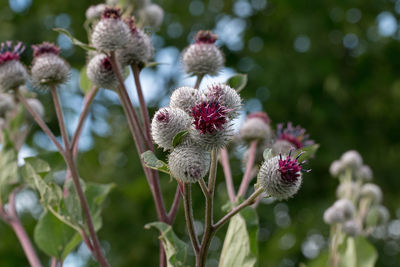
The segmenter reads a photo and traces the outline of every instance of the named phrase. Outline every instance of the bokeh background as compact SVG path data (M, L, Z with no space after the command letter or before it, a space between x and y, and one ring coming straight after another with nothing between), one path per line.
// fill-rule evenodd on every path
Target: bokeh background
M166 64L142 72L144 92L153 114L158 107L168 105L168 97L174 88L183 85L191 85L195 82L182 72L179 59L180 51L190 43L194 34L201 29L211 29L219 35L218 44L226 55L226 68L217 79L206 79L202 85L215 81L223 81L235 72L248 73L248 85L241 94L245 100L243 119L248 112L265 110L274 123L291 121L304 127L321 147L316 156L309 164L313 171L305 177L303 187L296 197L285 202L265 202L258 207L260 224L259 239L259 266L295 266L316 257L326 248L329 228L322 220L323 211L334 201L337 181L329 176L329 164L347 150L356 148L373 170L376 182L384 191L384 203L390 210L391 220L386 228L379 229L371 239L379 252L378 266L400 266L400 209L399 202L400 176L399 172L400 152L400 0L301 1L271 0L203 1L199 0L183 1L162 0L154 2L162 6L165 12L164 24L152 35L156 49L155 60ZM145 224L156 220L152 199L121 108L116 93L102 90L96 98L80 144L79 167L82 177L87 180L101 182L113 182L118 185L107 200L103 214L104 224L99 236L113 266L156 266L158 261L158 233L154 230L143 230ZM51 30L56 27L67 28L78 39L88 41L83 26L86 8L99 2L84 0L0 0L0 40L20 40L29 47L21 59L29 66L31 58L30 45L44 41L56 42L62 49L62 54L72 66L71 80L62 90L62 99L70 132L74 130L82 103L82 94L79 88L79 72L86 62L85 51L72 45L68 38ZM33 130L19 157L41 154L54 168L56 177L63 177L65 166L47 137L34 125ZM0 266L28 266L27 262L14 234L9 226L0 221ZM41 211L33 192L19 195L18 208L30 235ZM85 266L94 264L84 246L80 247L65 260L65 266ZM46 107L46 120L54 132L59 131L49 95L39 91L39 98ZM208 266L217 266L217 259L222 245L225 226L213 241ZM216 206L221 207L227 200L222 172L218 172ZM177 185L167 177L161 176L167 203L171 202ZM181 206L174 229L182 239L189 242L185 231L184 216ZM204 206L200 190L194 189L195 216L202 219ZM238 160L233 154L232 159L236 186L240 181L242 170ZM222 211L216 207L215 217L222 216ZM126 83L134 89L131 76ZM196 225L201 228L203 223L199 220Z

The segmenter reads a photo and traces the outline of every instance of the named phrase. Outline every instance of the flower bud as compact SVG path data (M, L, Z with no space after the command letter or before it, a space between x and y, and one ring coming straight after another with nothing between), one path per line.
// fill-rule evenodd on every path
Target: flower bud
M99 4L97 5L92 5L87 9L85 14L87 19L90 20L100 19L100 18L106 7L106 5L104 4Z
M362 198L368 198L373 203L380 203L382 200L382 192L379 186L376 185L372 183L366 183L361 187L361 191L360 194Z
M302 128L301 128L300 124L295 127L294 128L291 122L289 122L286 128L283 128L283 124L281 123L277 125L277 129L276 136L277 140L284 140L290 143L295 149L299 149L314 144L314 141L309 139L309 135L307 133L306 135L306 130ZM285 147L281 145L280 148L281 148Z
M345 220L342 212L338 209L332 206L331 206L324 212L323 217L325 223L330 225L344 222Z
M177 108L166 107L161 109L157 111L152 120L151 129L152 137L155 143L166 150L173 149L173 139L178 133L189 129L191 124L191 117L186 113L182 110Z
M334 208L338 209L339 212L342 212L344 220L350 220L354 218L355 213L355 209L354 205L350 200L346 199L338 199L333 205Z
M263 119L257 118L247 118L246 120L241 127L239 133L241 138L246 142L250 142L255 140L259 140L261 141L266 140L270 140L272 136L272 132L271 127L262 120Z
M114 89L118 87L119 83L117 78L113 71L110 59L104 54L98 54L92 58L89 62L87 66L87 75L90 81L99 88Z
M271 158L263 163L258 174L258 184L263 188L265 193L270 196L276 198L280 200L287 199L291 197L298 192L302 182L302 174L301 174L303 162L299 163L297 160L298 158L293 159L290 155L283 159L281 155Z
M204 150L199 147L193 146L180 145L173 150L169 156L169 168L172 175L177 179L187 183L193 183L204 177L207 173L209 169L210 165L210 153Z
M35 87L40 88L46 88L49 86L56 86L61 84L67 81L69 74L70 68L67 62L63 59L59 57L60 49L53 44L46 42L38 45L33 45L32 48L34 52L32 57L34 57L33 62L31 69L32 83Z
M349 220L345 222L344 222L342 226L342 231L348 235L351 236L356 236L360 234L360 229L356 221L354 220Z
M1 43L0 50L0 89L4 92L9 90L16 89L20 86L26 83L28 75L24 66L19 60L21 55L25 48L20 41L14 48L11 41L7 41L6 43Z
M0 118L5 118L7 113L13 110L15 106L15 104L14 100L12 96L8 94L0 93Z
M224 56L220 49L214 44L217 40L217 36L209 31L199 31L195 38L195 43L186 48L182 53L182 61L185 72L192 75L201 76L207 74L213 76L217 75L223 66L225 61Z
M278 154L287 155L291 152L290 151L296 150L296 148L293 144L288 141L284 140L277 140L272 146L272 153L275 155L280 155Z
M94 28L91 38L92 43L95 48L101 51L114 51L118 49L122 48L128 44L130 37L130 30L128 26L124 22L121 18L120 10L117 8L106 7L102 15L101 19Z
M368 165L364 165L357 169L357 170L355 174L356 178L360 179L364 181L371 181L373 177L373 173L371 169Z
M123 65L128 65L135 64L139 65L141 64L145 64L153 57L154 49L153 44L152 46L151 38L140 29L136 27L133 17L128 20L124 21L129 27L131 32L130 36L130 40L124 48L117 51L117 58L119 62Z
M241 109L242 105L242 101L238 93L233 89L229 86L221 83L222 84L215 84L208 86L206 91L205 94L208 100L216 100L227 109L227 115L230 119L234 119L239 113L240 108Z
M333 177L337 177L341 175L344 171L344 166L340 160L334 160L330 166L330 170L329 168L330 173Z
M179 108L183 110L189 114L192 112L192 108L198 104L202 101L202 95L199 91L199 90L189 87L182 87L175 89L170 98L170 107L175 108Z
M361 156L358 152L354 150L351 150L346 152L341 156L341 160L343 164L346 168L348 167L354 170L356 170L362 166L363 161Z
M45 111L43 106L41 102L37 99L34 98L31 98L27 99L27 101L28 104L39 116L43 118L45 114ZM28 118L32 118L31 114L28 112L27 111Z
M143 25L154 28L156 28L160 27L163 21L164 16L164 12L162 8L159 5L155 4L151 4L146 6L139 11L139 15L143 21Z

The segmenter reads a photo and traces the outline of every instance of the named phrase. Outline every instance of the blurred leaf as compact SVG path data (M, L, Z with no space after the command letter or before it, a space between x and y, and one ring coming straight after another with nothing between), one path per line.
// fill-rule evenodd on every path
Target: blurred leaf
M30 164L37 174L38 173L46 173L50 172L50 165L45 161L37 157L26 157L28 158L24 158L24 160L25 162Z
M34 230L34 239L39 248L43 251L50 256L56 257L57 259L62 260L80 243L81 239L78 233L73 229L62 222L50 212L44 212L40 218Z
M166 163L158 159L152 151L148 150L149 151L143 152L141 156L146 166L153 169L169 174L170 174L168 166Z
M68 179L65 184L67 188L68 192L67 196L64 197L64 203L66 210L66 215L69 219L68 221L73 223L74 225L78 225L83 226L84 224L82 210L79 198L75 189L74 184L72 179Z
M248 78L247 74L244 74L238 73L236 74L235 74L227 80L226 84L233 88L238 92L239 92L244 89L247 83L248 79Z
M339 248L339 259L340 257L339 267L371 267L375 266L375 263L378 257L377 251L368 241L365 237L360 236L356 237L348 237L345 241Z
M231 218L229 224L221 254L219 267L251 267L256 265L258 252L257 242L258 220L256 211L252 207L247 207L238 214Z
M190 131L185 130L183 131L182 131L178 133L174 136L172 144L173 148L174 148L180 144L181 144L184 138L189 132Z
M9 123L9 128L11 133L18 133L19 130L20 132L21 127L25 121L26 119L26 111L24 107L20 105L17 109L17 114L13 117L11 119Z
M0 153L0 203L3 202L5 203L8 199L8 195L12 190L13 186L18 182L19 178L18 167L17 152L10 138L8 131L3 130L2 143L2 147Z
M86 50L91 51L96 51L96 48L93 47L80 41L74 37L72 35L68 30L61 28L54 28L53 30L57 32L65 35L71 40L73 44L78 46Z
M86 186L85 194L89 207L93 222L95 230L98 231L102 226L102 219L101 217L102 205L110 191L115 187L115 184L110 183L110 184L87 183Z
M161 234L159 238L163 243L168 263L168 267L176 267L183 266L186 260L187 254L187 247L186 243L179 239L174 232L171 226L165 223L161 222L154 222L145 225L145 229L149 229L153 227L159 230Z
M323 267L327 266L329 255L328 251L323 251L314 259L308 262L306 263L308 264L301 264L305 267ZM301 265L299 266L301 267Z
M85 66L81 69L79 79L80 87L83 93L85 93L85 94L89 92L93 86L91 81L88 78L86 73L87 67Z
M149 68L154 67L160 65L166 65L166 63L154 62L148 62L145 66L145 68Z
M316 153L320 146L319 144L312 144L314 145L304 147L298 150L294 153L295 158L296 157L301 153L303 153L299 156L298 161L300 162L306 160L307 160L314 157Z
M273 149L268 148L264 150L263 155L264 160L266 161L273 157L272 150Z

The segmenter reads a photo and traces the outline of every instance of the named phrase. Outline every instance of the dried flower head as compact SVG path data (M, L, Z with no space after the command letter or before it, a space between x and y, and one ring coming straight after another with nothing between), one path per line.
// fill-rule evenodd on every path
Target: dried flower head
M202 95L199 91L199 90L189 87L181 87L176 89L175 89L172 94L170 100L170 107L177 108L179 108L183 110L189 114L192 112L193 107L200 103L202 100Z
M90 81L99 88L114 89L119 85L118 80L112 69L111 60L104 54L98 54L91 59L88 64L87 69L87 75Z
M241 109L242 105L242 101L238 93L233 89L229 86L225 84L220 83L218 84L213 84L208 86L206 92L205 90L205 94L209 100L216 100L228 109L228 110L227 114L230 119L233 119L239 115L239 110Z
M22 53L25 49L21 42L18 42L14 47L11 41L4 42L6 43L1 43L0 48L0 89L4 91L15 89L22 85L26 83L28 75L24 66L19 60Z
M195 146L180 145L173 150L169 156L169 160L168 161L171 174L177 179L187 183L193 183L204 177L207 173L209 169L210 165L210 153L202 148Z

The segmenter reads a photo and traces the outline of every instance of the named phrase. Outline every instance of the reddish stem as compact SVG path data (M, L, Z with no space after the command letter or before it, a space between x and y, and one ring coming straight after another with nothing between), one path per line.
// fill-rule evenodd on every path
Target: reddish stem
M245 195L249 185L253 177L252 176L252 171L255 159L255 156L258 142L259 141L255 140L251 142L250 146L249 157L246 166L245 174L244 175L238 192L237 199L240 197Z
M229 161L229 157L228 152L226 148L222 148L220 152L220 161L223 168L225 178L226 182L227 190L229 198L231 202L235 202L235 195L236 195L233 183L232 175Z

